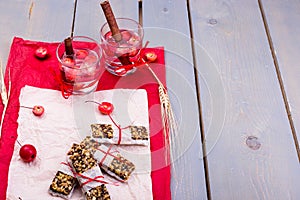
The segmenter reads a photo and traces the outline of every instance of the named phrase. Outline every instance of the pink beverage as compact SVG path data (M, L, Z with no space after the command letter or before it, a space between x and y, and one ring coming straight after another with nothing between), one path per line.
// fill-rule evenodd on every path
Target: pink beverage
M101 67L100 69L101 62L100 61L102 54L101 49L98 43L94 40L90 38L83 36L76 36L72 38L72 54L67 55L65 47L64 42L58 45L56 53L57 58L59 62L59 67L61 78L61 88L63 92L63 96L66 97L72 94L87 94L96 90L100 76Z
M99 75L100 75L99 58L96 52L91 50L85 49L74 49L75 53L73 58L64 54L61 58L62 62L60 66L60 70L63 84L67 90L71 90L68 92L73 92L73 94L75 90L77 94L83 94L89 91L96 89Z
M142 47L143 37L143 29L138 23L131 19L123 18L115 18L120 28L120 33L122 37L122 40L118 41L115 40L111 32L107 23L102 26L101 31L101 35L103 54L105 60L106 68L109 72L115 75L120 76L124 76L131 73L135 72L135 65L139 59L140 51Z

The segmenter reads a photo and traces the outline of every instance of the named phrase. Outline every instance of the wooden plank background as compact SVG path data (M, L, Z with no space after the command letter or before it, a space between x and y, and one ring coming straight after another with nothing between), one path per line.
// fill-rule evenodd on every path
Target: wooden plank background
M149 47L164 46L166 51L167 82L171 99L179 125L180 131L176 144L172 182L172 199L300 199L300 170L297 148L300 127L300 101L299 76L300 28L298 24L300 17L300 2L296 0L283 1L279 0L260 0L256 1L220 0L203 1L195 0L158 0L152 1L124 0L110 0L117 17L128 17L138 20L141 13L145 32L145 39L150 41ZM27 1L12 0L8 1L0 1L0 12L4 17L0 18L0 57L5 67L12 38L17 36L32 40L53 41L61 41L71 33L75 0L33 0ZM74 34L89 36L100 41L99 29L105 20L98 0L77 0L77 7ZM278 78L278 72L282 80L282 84L295 130L291 128ZM201 129L205 137L205 147L201 143ZM198 115L201 108L202 116Z
M300 132L300 66L299 68L300 58L299 54L300 50L300 26L298 25L300 20L300 2L296 0L283 1L277 0L261 0L261 4L264 11L272 45L275 53L274 55L282 81L284 87L284 91L287 96L288 108L291 113L292 125L295 128L294 135L295 144L298 149L298 155L300 160L299 144Z
M225 113L224 126L220 133L206 131L208 147L213 146L208 156L210 184L212 199L291 199L300 197L299 187L300 183L299 163L279 84L259 7L258 2L249 0L241 1L203 1L200 5L199 1L191 0L190 4L193 26L193 32L195 41L202 45L213 60L221 77L225 93ZM198 73L205 72L214 66L205 65L201 59L201 50L196 46ZM211 111L203 106L203 118L211 115ZM209 135L220 134L218 141L211 141ZM210 95L201 93L201 102L206 101L205 97ZM204 123L204 130L208 124ZM219 101L224 99L221 95Z

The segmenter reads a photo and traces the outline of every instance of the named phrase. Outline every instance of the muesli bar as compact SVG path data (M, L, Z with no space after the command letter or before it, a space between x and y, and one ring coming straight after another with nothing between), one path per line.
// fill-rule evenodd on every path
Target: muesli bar
M101 185L96 187L92 189L87 192L86 193L85 195L87 200L93 200L97 199L106 200L110 200L110 196L106 186L103 184Z
M92 124L91 126L92 132L92 136L95 138L106 138L110 139L113 138L114 129L113 131L112 126L111 124Z
M117 147L112 145L108 146L103 145L95 152L94 156L97 160L100 167L102 169L107 173L112 176L121 181L122 181L126 182L129 178L132 173L135 169L135 165L130 161L123 156L117 151Z
M90 136L86 136L81 142L80 145L81 147L88 150L92 153L94 153L96 150L100 145L101 144L96 141Z
M77 183L77 181L72 172L69 166L68 167L66 163L65 164L61 164L61 166L60 168L53 179L51 184L49 188L49 193L53 196L57 196L66 199L70 199L70 198Z
M101 171L97 163L97 160L94 158L92 153L78 144L73 144L67 155L68 155L68 161L75 173L75 175L81 187L86 199L102 199L109 200L110 198L109 194L105 185L103 181L103 176Z
M142 126L129 126L131 134L131 138L134 140L149 140L149 135L147 130L146 127Z

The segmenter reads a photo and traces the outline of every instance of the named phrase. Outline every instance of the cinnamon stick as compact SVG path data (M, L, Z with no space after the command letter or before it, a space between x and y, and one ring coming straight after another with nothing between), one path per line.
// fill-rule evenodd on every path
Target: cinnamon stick
M119 43L121 40L122 42L122 36L121 34L117 23L113 12L109 2L110 1L106 0L100 3L105 16L110 29L112 33L112 37L116 40L115 41ZM123 65L130 65L132 64L128 56L119 56L118 58L122 64Z
M131 65L132 64L131 61L130 61L128 56L119 56L118 58L122 64L123 65Z
M113 12L109 2L110 1L106 0L100 3L105 16L108 24L112 33L112 35L114 38L116 42L120 42L122 40L122 36L121 34L117 23Z
M69 37L65 39L64 42L65 48L65 52L67 56L72 56L74 55L74 51L72 45L72 39Z

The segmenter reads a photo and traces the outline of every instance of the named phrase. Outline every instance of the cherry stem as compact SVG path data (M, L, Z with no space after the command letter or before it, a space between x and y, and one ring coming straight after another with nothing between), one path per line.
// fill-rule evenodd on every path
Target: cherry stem
M93 101L87 100L89 101L85 101L85 103L90 102L95 103L99 105L100 105L102 104L95 101Z
M143 49L146 49L147 45L148 47L149 41L146 41L145 45L144 45Z
M21 106L20 107L29 109L33 109L33 107Z
M142 48L142 49L146 49L149 43L149 41L146 41L143 47ZM142 60L145 64L146 62L143 58L139 57L138 60L139 62L142 58Z
M21 143L17 140L16 140L18 144L22 147Z
M116 121L115 121L111 115L112 114L108 114L108 115L110 119L116 127L120 128L121 129L127 129L131 126L133 126L131 125L135 122L134 121L131 123L132 124L125 127L121 128L121 125L118 125Z
M113 124L119 128L121 128L120 125L117 124L114 120L110 114L108 114L108 115L110 119L113 123Z

